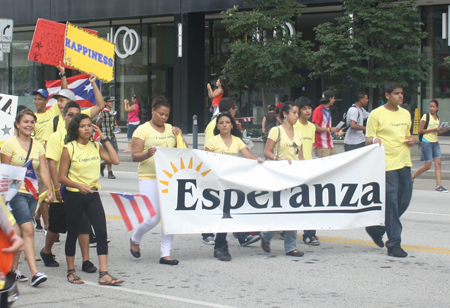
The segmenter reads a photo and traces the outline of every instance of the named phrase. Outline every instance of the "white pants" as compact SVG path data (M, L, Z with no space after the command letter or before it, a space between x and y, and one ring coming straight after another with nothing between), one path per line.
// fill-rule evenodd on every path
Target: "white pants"
M161 219L159 201L157 189L157 180L139 180L139 187L140 193L148 197L150 200L156 213L156 215L145 221L141 224L135 229L131 239L133 243L140 244L144 234L148 232L158 225ZM170 252L172 247L173 235L167 235L163 234L163 228L161 228L161 257L170 256Z

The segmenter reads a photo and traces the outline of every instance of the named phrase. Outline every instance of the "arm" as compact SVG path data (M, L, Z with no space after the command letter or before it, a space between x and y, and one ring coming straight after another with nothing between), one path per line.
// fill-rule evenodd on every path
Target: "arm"
M105 103L101 92L98 87L96 83L97 77L94 73L91 73L90 76L89 80L93 88L97 105L94 106L90 108L91 116L91 118L93 118L101 112L105 107Z
M56 67L60 73L61 83L61 89L68 89L68 85L67 80L65 73L65 68L61 65L61 61L59 61L59 65L57 66Z
M52 159L47 159L49 168L50 176L53 183L54 188L55 186L55 192L54 190L55 196L55 197L57 200L62 202L62 198L60 190L60 186L61 184L59 183L57 167L58 162Z
M312 123L314 124L316 128L316 132L322 133L323 132L329 132L336 133L337 131L337 127L328 128L319 126L317 123Z
M64 148L62 153L59 172L58 177L60 183L65 185L66 186L75 188L79 189L80 193L84 194L88 193L92 193L92 191L87 185L78 183L71 180L67 177L68 170L70 158L67 148Z
M117 153L109 140L105 142L104 140L107 138L104 134L99 128L98 126L94 125L93 124L94 129L98 132L101 139L102 140L103 140L106 147L108 151L107 151L102 147L104 146L100 146L100 154L101 158L107 162L112 164L117 165L120 163L120 159Z
M350 123L350 127L355 130L365 130L366 128L367 127L359 125L355 122L357 121L351 120Z
M49 203L53 202L54 200L54 196L52 184L50 178L49 172L47 166L45 157L45 153L44 155L39 156L39 163L40 163L39 167L39 171L42 179L44 183L48 190L48 197Z
M262 121L262 129L263 133L266 133L265 125L266 123L266 117L264 117Z
M130 100L126 99L124 101L124 109L126 112L130 112L136 109L135 105L132 105L130 108L129 101Z
M5 154L1 153L0 155L1 159L1 163L4 164L5 164L9 165L11 161L11 157Z
M438 132L439 134L439 127L434 129L424 129L426 122L427 121L421 121L420 124L419 130L419 134L424 134L434 132Z
M438 131L438 135L441 135L449 131L450 129L450 127L444 130L440 130Z
M278 158L273 152L273 150L275 146L275 141L269 138L267 140L266 146L264 152L265 157L272 160L278 160Z
M141 162L153 156L155 153L157 149L154 147L149 148L147 152L142 152L144 147L144 140L134 137L132 139L132 161L135 162Z
M245 158L256 160L259 162L257 163L263 163L264 161L264 159L260 157L256 157L249 151L248 147L244 147L240 152Z

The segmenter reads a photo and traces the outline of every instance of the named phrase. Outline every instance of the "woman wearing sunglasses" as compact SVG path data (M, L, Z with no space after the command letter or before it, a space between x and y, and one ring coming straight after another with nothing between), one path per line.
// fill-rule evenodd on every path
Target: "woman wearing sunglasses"
M264 154L268 159L277 160L287 160L291 164L292 160L303 160L302 139L302 135L300 129L294 128L294 124L297 122L299 115L299 107L292 102L289 101L284 103L280 109L279 116L283 123L282 125L272 128L269 132ZM300 257L304 255L304 253L296 249L297 230L294 231L285 231L285 236L284 243L286 255ZM261 246L264 251L268 253L270 252L270 240L274 237L275 231L261 232Z

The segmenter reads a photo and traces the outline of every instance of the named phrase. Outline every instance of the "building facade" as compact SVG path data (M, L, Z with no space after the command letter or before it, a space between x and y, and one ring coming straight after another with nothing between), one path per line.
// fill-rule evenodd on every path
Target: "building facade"
M36 22L40 18L64 23L68 20L78 26L98 31L98 36L115 40L118 50L115 61L115 78L111 82L102 84L102 93L116 97L115 107L122 125L126 120L126 114L123 109L123 101L135 94L140 96L144 104L144 117L148 119L152 98L164 94L172 104L170 123L179 126L186 132L192 132L192 117L198 115L199 131L201 132L210 119L209 107L212 101L207 97L206 83L214 83L230 54L228 46L231 40L221 22L220 12L236 5L243 6L244 0L197 0L133 1L104 0L90 1L51 0L15 1L0 0L0 18L14 19L14 31L11 51L0 63L0 93L19 95L19 104L33 107L31 92L37 88L45 87L45 80L58 79L57 69L27 60ZM442 38L442 13L449 12L450 1L423 1L419 15L429 35L421 47L426 57L435 59L435 64L430 70L429 79L422 84L419 95L409 98L409 104L420 108L433 98L442 99L440 114L450 114L450 88L447 83L448 70L442 66L443 60L449 53L449 40ZM302 16L297 19L294 26L296 30L302 32L305 39L314 41L315 33L313 28L322 22L329 22L342 15L342 2L333 0L298 0L307 6ZM304 86L297 88L267 89L268 103L291 100L304 94L317 103L327 84L326 80L309 80ZM244 89L236 89L231 93L238 106L238 117L254 116L254 124L262 120L261 93ZM341 94L342 102L334 112L335 121L352 103L352 90ZM68 72L69 76L78 72Z

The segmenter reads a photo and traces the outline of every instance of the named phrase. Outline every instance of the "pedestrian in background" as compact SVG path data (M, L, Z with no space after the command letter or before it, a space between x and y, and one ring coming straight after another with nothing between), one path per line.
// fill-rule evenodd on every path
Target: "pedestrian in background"
M345 151L349 151L360 148L365 146L365 137L364 132L366 128L364 125L364 120L368 118L369 114L363 107L366 107L369 101L367 93L363 91L358 91L355 95L355 104L352 105L347 112L346 122L345 125L348 129L346 132L344 140L344 147Z
M228 86L224 80L222 79L224 78L219 78L216 82L216 87L218 88L213 91L211 86L208 82L207 87L208 93L208 97L213 99L212 104L212 110L211 110L213 115L215 114L218 108L220 102L222 98L229 97L229 90Z
M118 126L117 121L115 115L112 110L113 106L114 98L110 96L104 97L105 104L105 108L100 113L96 123L100 128L104 135L110 139L111 144L117 153L119 152L117 142L114 131ZM100 171L102 178L104 175L104 170L107 165L108 171L108 179L116 179L112 171L112 165L105 161L100 164ZM106 150L108 150L102 140L101 143Z
M277 126L278 124L282 124L281 120L277 117L276 110L276 106L274 105L270 105L269 107L269 111L264 117L262 121L262 124L263 138L266 143L267 141L268 132L272 129L270 128Z
M128 113L128 117L127 124L128 124L127 131L128 146L126 150L122 151L122 153L132 153L132 142L131 142L133 134L136 129L140 124L140 119L142 115L142 102L139 96L135 94L132 97L132 102L131 106L128 99L124 99L124 110Z

